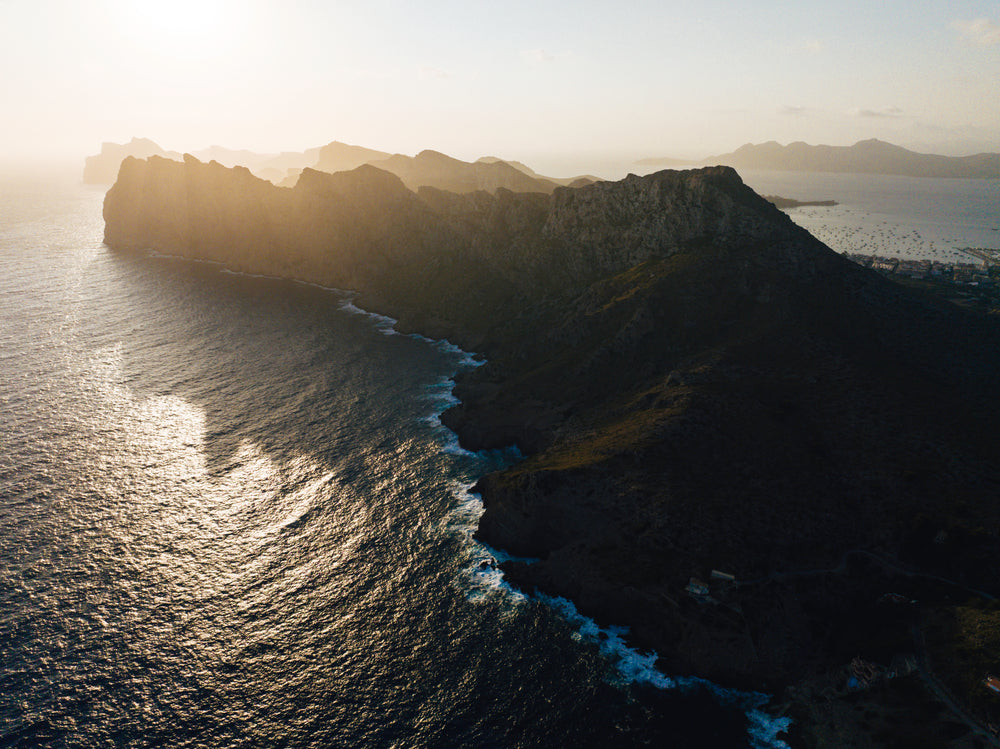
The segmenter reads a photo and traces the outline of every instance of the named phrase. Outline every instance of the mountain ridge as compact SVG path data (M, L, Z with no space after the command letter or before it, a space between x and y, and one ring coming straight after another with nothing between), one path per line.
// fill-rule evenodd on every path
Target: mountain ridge
M293 187L303 171L307 168L331 173L352 170L364 164L373 164L400 177L412 191L425 186L457 192L472 192L478 190L493 192L500 188L521 192L538 192L551 193L557 185L581 186L601 179L590 175L562 178L549 178L538 174L520 162L510 162L494 157L483 157L474 162L465 162L436 151L425 150L412 157L401 154L394 154L332 140L326 145L301 152L285 152L278 154L260 154L247 150L236 150L215 146L192 153L200 161L215 161L227 167L243 166L259 177L283 187ZM100 154L86 157L83 180L87 184L111 184L115 181L122 161L129 156L142 159L155 156L183 162L183 154L165 150L150 139L134 138L127 144L103 143Z
M371 165L333 175L306 169L294 189L276 188L249 173L187 158L184 162L127 159L105 201L106 243L117 251L149 249L224 263L235 270L289 277L357 290L360 306L396 317L399 330L447 338L487 355L488 363L455 379L460 404L441 416L469 450L518 444L527 460L478 481L485 508L477 535L494 546L541 559L533 564L505 563L508 579L525 588L566 596L601 621L630 625L636 643L657 651L672 670L759 689L778 690L828 672L858 652L878 658L886 624L874 601L895 583L881 568L852 567L828 578L796 578L795 570L835 569L855 549L997 593L1000 520L995 502L998 407L991 395L1000 352L998 323L905 290L833 253L751 189L728 167L673 171L545 192L409 190L400 178ZM725 606L707 607L684 592L690 577L706 578L716 568L753 583L717 592Z
M784 145L774 141L757 144L747 143L730 153L707 157L699 161L687 162L691 165L722 164L741 169L858 173L921 177L958 178L1000 178L1000 153L982 153L959 157L919 153L876 139L867 139L848 146L812 145L799 141ZM650 158L635 162L641 166L668 166L677 164L679 160Z

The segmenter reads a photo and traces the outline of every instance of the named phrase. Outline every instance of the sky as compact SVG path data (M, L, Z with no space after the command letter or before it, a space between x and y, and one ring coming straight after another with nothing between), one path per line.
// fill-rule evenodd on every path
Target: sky
M830 2L747 0L573 2L444 0L286 1L260 0L0 0L0 161L77 159L99 151L101 143L149 137L167 150L196 151L214 144L263 152L299 151L335 140L408 155L430 147L467 160L489 155L521 160L542 172L562 176L649 157L699 158L770 140L847 145L872 136L918 150L953 155L1000 150L1000 2L899 0Z

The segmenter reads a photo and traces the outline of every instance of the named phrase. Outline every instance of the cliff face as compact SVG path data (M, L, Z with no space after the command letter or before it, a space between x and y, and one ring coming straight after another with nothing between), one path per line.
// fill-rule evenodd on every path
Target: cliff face
M148 160L127 159L105 201L106 243L120 249L144 248L223 262L241 270L307 277L357 289L407 312L443 314L453 325L481 335L502 330L503 324L468 327L464 308L469 298L459 290L469 284L494 286L480 303L495 307L509 297L547 290L548 296L562 297L609 273L620 272L653 257L666 257L700 242L736 244L808 238L787 217L747 188L732 170L717 168L691 173L668 172L578 188L557 188L552 196L497 188L494 195L481 190L459 194L425 186L413 194L399 177L369 165L333 175L306 169L293 189L276 188L240 167L229 169L186 156L182 164L154 157ZM429 284L435 298L412 298ZM806 241L814 254L819 245Z
M489 364L461 377L455 390L463 402L443 417L472 449L518 443L529 456L523 463L479 481L486 509L478 534L492 544L541 559L536 565L507 565L512 580L573 598L587 613L632 626L635 638L668 658L670 669L760 686L794 680L839 663L853 648L864 651L868 629L845 625L845 612L865 610L888 583L883 568L856 576L842 564L859 549L963 582L996 589L1000 574L992 549L1000 538L997 414L992 388L1000 356L998 323L911 294L839 257L750 190L729 167L671 172L542 193L410 191L398 177L370 166L332 175L306 170L294 189L276 188L245 171L187 160L127 160L105 202L106 243L114 249L148 249L223 262L235 269L294 277L359 290L362 305L399 317L401 328L449 338L488 355ZM724 590L722 606L699 605L683 591L690 576L705 576L715 567L756 583ZM800 585L796 570L841 570ZM952 542L934 545L942 530Z
M597 183L584 189L565 188L556 191L542 233L555 241L571 240L576 249L572 261L580 277L595 277L624 270L651 258L667 256L694 243L705 242L733 246L750 242L775 242L802 234L787 217L773 210L742 182L734 170L722 168L708 168L695 173L663 172L645 177L630 176L618 182Z

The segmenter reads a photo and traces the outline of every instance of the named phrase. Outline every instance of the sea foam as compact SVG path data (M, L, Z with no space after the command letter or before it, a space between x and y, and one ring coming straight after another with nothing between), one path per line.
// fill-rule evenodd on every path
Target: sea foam
M753 749L790 749L779 735L787 730L792 722L788 718L772 716L764 709L771 699L767 694L727 689L702 678L669 676L655 667L659 656L652 652L643 653L627 643L628 627L611 625L602 627L592 619L579 613L575 605L567 599L538 592L530 596L513 587L505 579L500 564L511 560L530 564L540 560L531 558L515 557L475 539L474 534L484 510L481 498L471 490L473 485L456 483L451 487L457 503L448 519L448 529L466 538L470 564L462 573L462 582L469 602L480 603L498 595L517 607L533 600L545 604L573 628L572 636L575 641L596 645L600 653L614 665L616 676L614 682L621 686L632 684L646 685L663 690L676 690L682 693L707 691L722 705L742 710L746 716L748 737Z
M398 320L389 316L365 310L354 304L355 295L351 292L339 291L347 297L340 303L340 308L349 313L365 316L372 320L379 331L386 335L405 335L410 338L430 344L446 354L459 356L458 366L461 368L482 366L486 361L473 352L469 352L446 339L435 339L416 333L403 334L396 330Z
M654 667L658 658L655 653L643 653L627 644L628 627L618 626L601 627L594 620L580 614L570 600L536 592L530 597L506 581L501 566L506 560L529 564L540 561L534 558L516 557L477 540L474 536L484 509L481 497L472 491L473 483L456 482L450 487L456 503L446 522L446 530L464 537L469 563L462 571L460 583L469 602L478 603L499 595L514 606L523 605L533 598L549 606L575 629L574 639L596 644L603 655L614 663L621 684L646 684L659 689L676 689L683 692L702 690L710 692L721 704L743 709L748 721L748 735L753 749L788 749L788 745L778 736L790 726L790 719L773 717L763 710L770 698L767 694L726 689L709 681L695 677L669 677ZM456 434L443 425L439 416L448 408L460 402L453 392L454 380L450 377L425 387L426 396L434 405L434 412L424 419L447 436L441 452L484 461L481 474L524 458L515 445L501 450L474 452L461 448ZM402 335L395 329L398 319L364 310L353 303L353 294L341 292L346 296L339 307L346 312L368 317L384 335ZM459 368L481 366L486 361L444 339L433 339L417 334L407 334L412 338L434 345L445 353L461 356Z
M473 537L485 508L480 496L472 491L473 484L454 483L450 486L457 503L447 519L447 530L464 537L469 563L461 572L461 584L469 601L474 603L483 601L498 594L514 605L525 603L529 599L523 592L510 585L505 579L500 566L503 562L512 561L531 563L539 560L531 558L517 557L493 548Z
M600 627L594 620L579 613L574 604L567 599L536 592L535 598L549 606L574 628L573 639L596 644L603 655L614 663L621 684L646 684L662 690L676 689L681 692L707 691L722 705L742 709L748 720L748 734L753 749L788 749L788 745L778 736L789 728L791 721L787 718L774 718L763 709L771 699L767 694L727 689L707 680L695 677L673 677L665 675L654 666L658 658L655 653L642 653L626 643L628 628L619 626Z

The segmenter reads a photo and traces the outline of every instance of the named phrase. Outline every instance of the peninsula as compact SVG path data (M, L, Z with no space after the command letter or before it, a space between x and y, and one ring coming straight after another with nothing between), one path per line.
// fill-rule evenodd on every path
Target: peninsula
M874 735L887 726L945 737L944 722L891 683L866 693L863 712L842 689L853 658L889 674L892 663L924 663L927 647L958 648L964 606L979 606L979 617L1000 618L987 599L1000 593L1000 463L996 374L1000 369L1000 323L892 283L828 249L726 167L678 171L536 192L478 191L459 194L421 185L412 191L398 176L370 165L332 174L306 169L293 188L280 188L249 173L185 156L183 161L127 158L105 200L105 243L118 252L150 250L223 263L234 270L295 278L357 291L359 306L396 317L400 329L446 338L487 356L488 364L458 376L455 392L462 402L442 417L470 450L518 444L527 459L478 482L486 509L477 535L494 546L540 561L503 565L514 584L568 597L600 621L629 625L634 642L659 653L664 670L772 692L794 718L804 745L828 745L830 729ZM975 710L974 685L991 663L968 649L948 687ZM921 604L900 606L889 593Z

